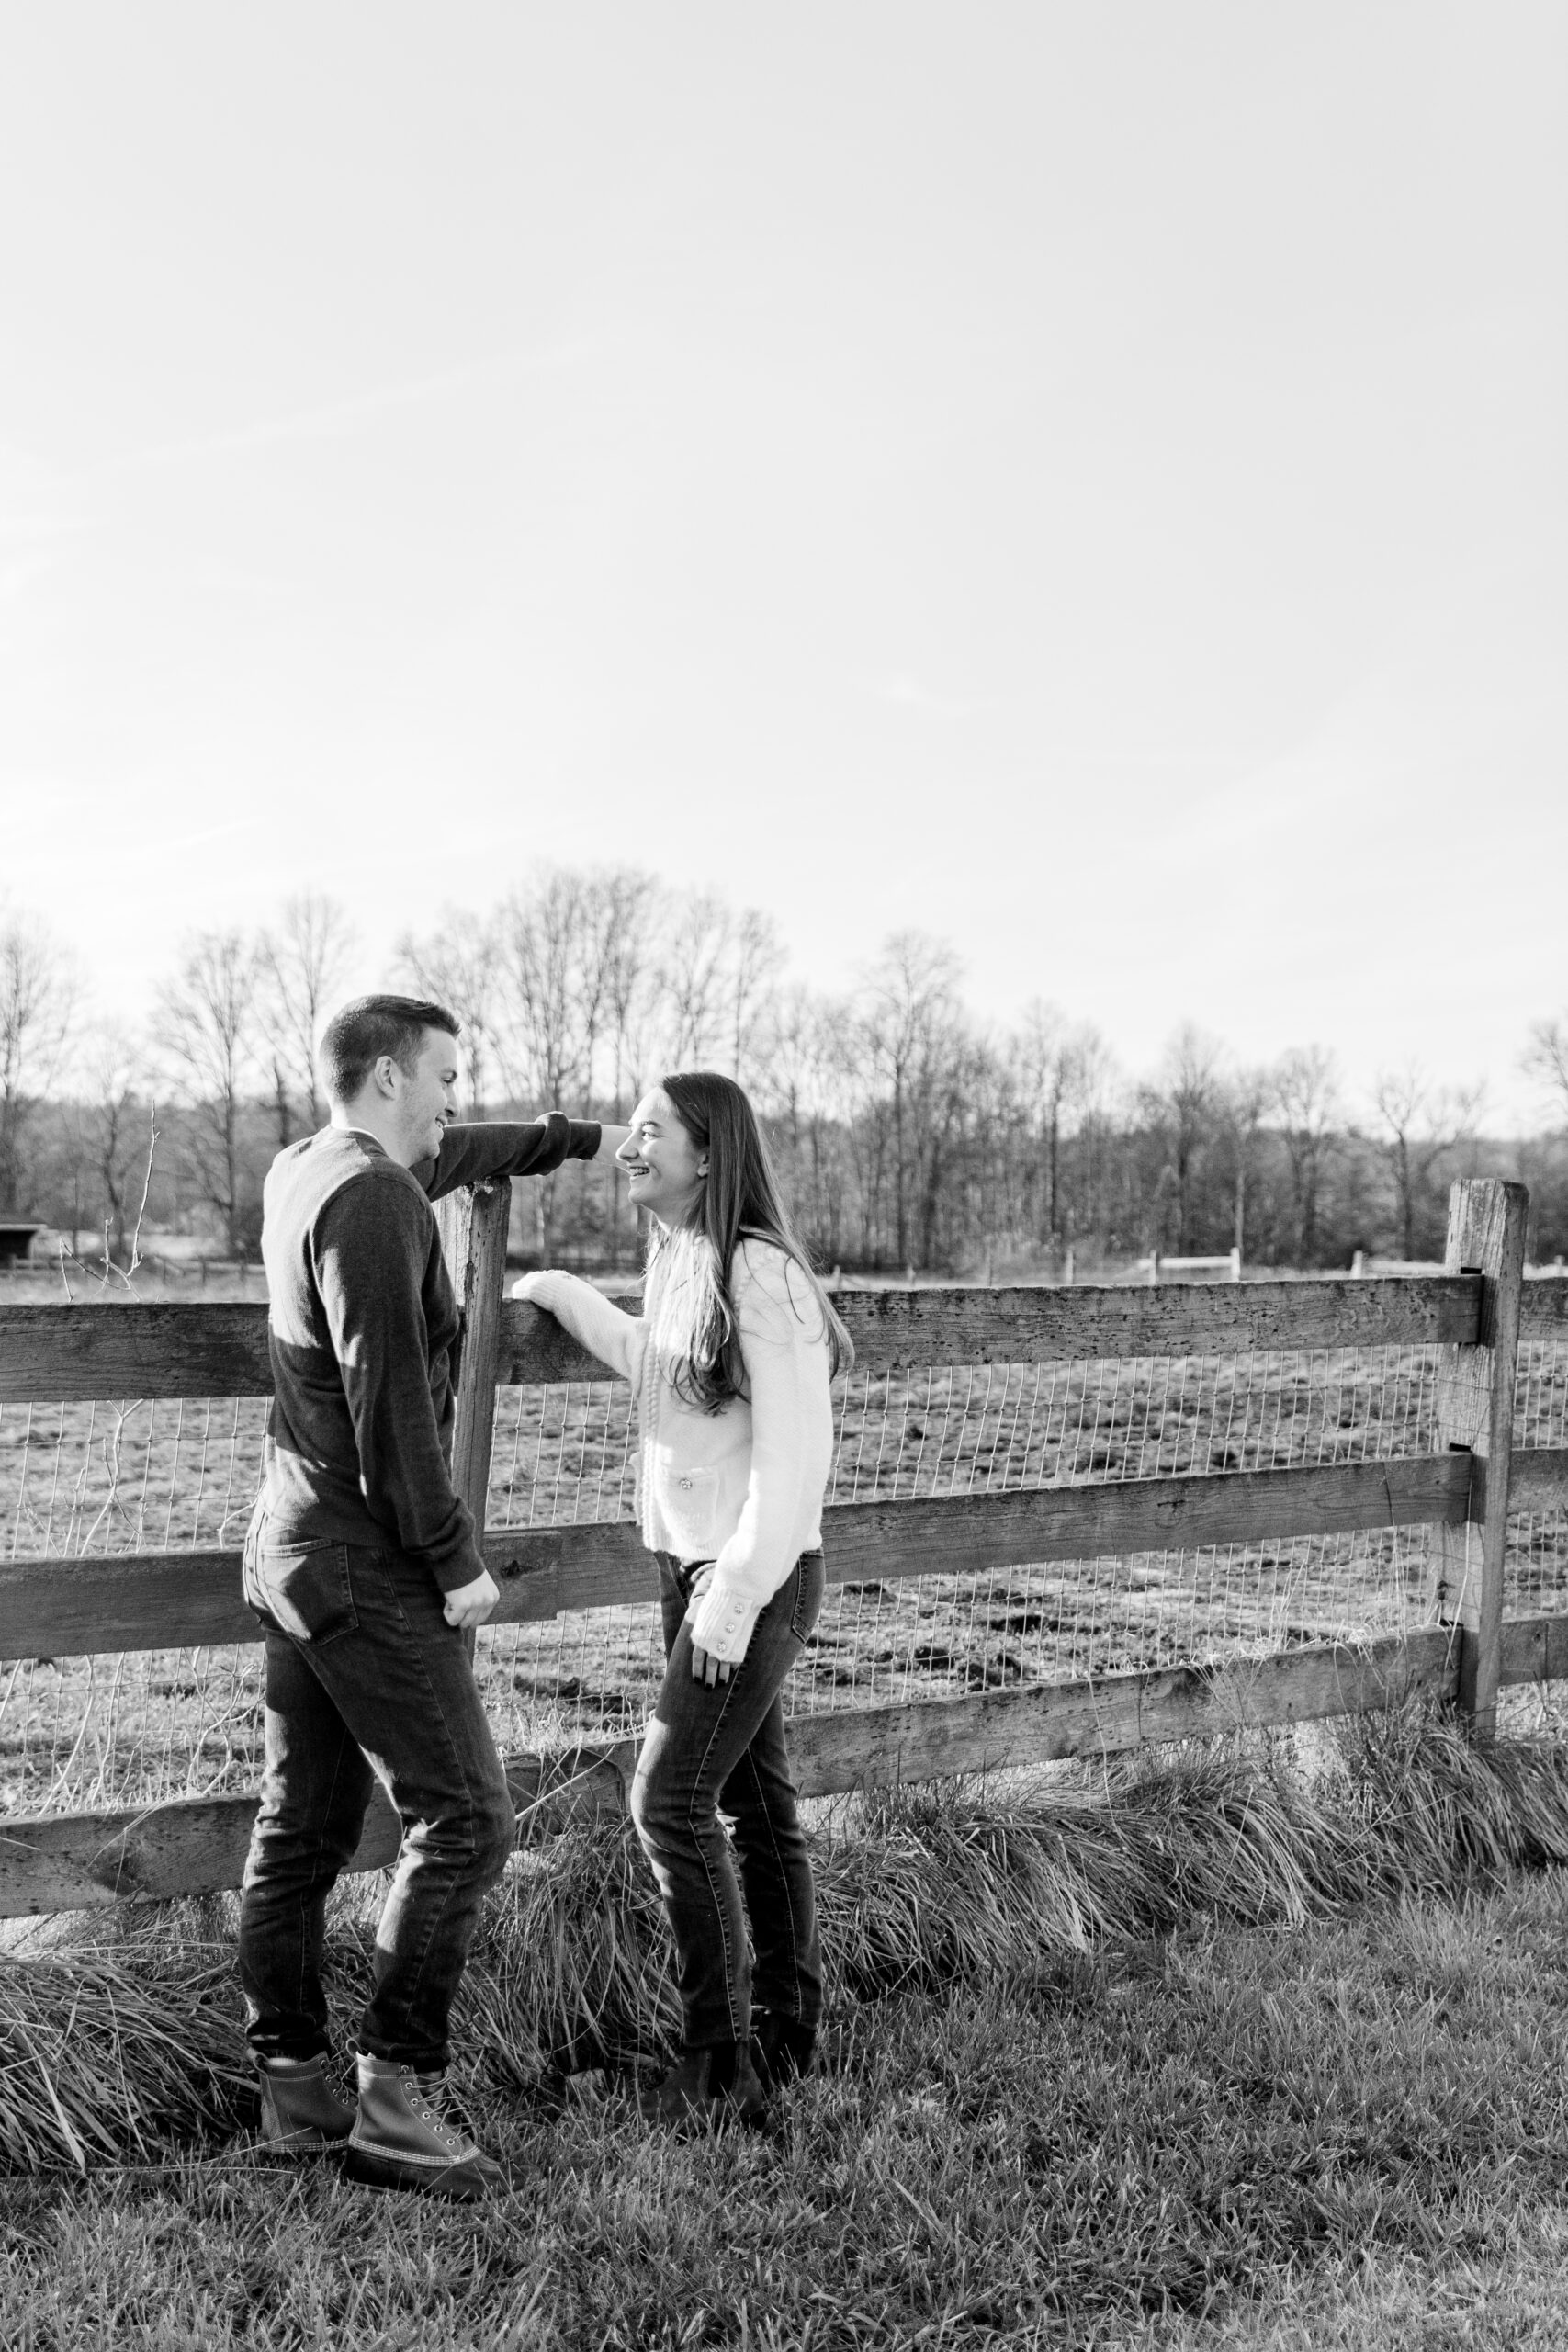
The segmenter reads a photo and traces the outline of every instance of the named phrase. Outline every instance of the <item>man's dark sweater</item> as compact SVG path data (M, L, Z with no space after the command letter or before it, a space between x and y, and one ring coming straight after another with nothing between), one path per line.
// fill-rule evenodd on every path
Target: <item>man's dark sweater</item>
M394 1545L425 1564L443 1590L459 1589L484 1571L471 1515L454 1491L449 1472L453 1423L452 1357L460 1322L429 1201L465 1183L555 1170L568 1157L592 1159L601 1145L600 1125L551 1114L543 1123L449 1125L437 1158L406 1170L366 1133L330 1127L278 1153L265 1182L263 1250L269 1287L269 1346L275 1387L265 1447L265 1498L273 1543L344 1543L380 1549Z

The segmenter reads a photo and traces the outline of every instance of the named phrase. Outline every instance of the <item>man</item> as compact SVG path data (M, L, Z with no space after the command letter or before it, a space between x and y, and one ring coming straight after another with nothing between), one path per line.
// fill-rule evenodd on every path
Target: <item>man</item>
M442 2097L449 2012L485 1891L498 1880L514 1840L514 1811L476 1687L465 1636L489 1617L500 1595L481 1559L471 1516L451 1486L452 1361L460 1322L429 1202L460 1184L552 1169L617 1147L629 1131L552 1114L540 1124L455 1125L458 1023L440 1004L375 995L350 1003L330 1022L321 1045L332 1125L276 1156L265 1184L263 1236L275 1393L265 1449L265 1482L244 1547L245 1594L265 1627L265 1770L241 1900L240 1960L252 2052L262 2075L263 2136L288 2151L347 2142L347 2170L361 2182L474 2201L504 2190L506 2177L454 2120ZM320 1975L326 1894L356 1847L375 1781L391 1798L404 1827L396 1874L379 1922L371 1996L358 2030L357 2112L339 2101L328 2079L327 2007Z

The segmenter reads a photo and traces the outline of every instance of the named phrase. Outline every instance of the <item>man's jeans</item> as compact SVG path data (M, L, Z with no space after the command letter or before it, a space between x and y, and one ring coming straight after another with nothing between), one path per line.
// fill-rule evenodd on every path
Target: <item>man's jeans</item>
M631 1794L632 1816L660 1886L675 1947L687 2049L747 2039L752 2006L815 2026L821 2012L821 1968L812 1879L785 1746L781 1689L818 1617L825 1588L822 1554L802 1554L784 1585L759 1615L743 1661L712 1688L693 1679L691 1633L685 1615L696 1564L682 1569L668 1554L658 1554L667 1670L657 1709L643 1742ZM732 1825L733 1850L718 1817L721 1809ZM754 1973L748 1949L746 1914L756 1950Z
M371 1995L356 2039L362 2052L434 2071L448 2062L447 2020L485 1891L500 1878L516 1832L513 1810L461 1634L444 1620L442 1593L427 1569L396 1550L272 1542L259 1510L244 1546L245 1595L265 1627L265 1762L262 1798L243 1879L239 1966L249 2014L248 2039L256 2056L305 2056L327 2050L327 2006L320 1976L326 1894L356 1848L375 1781L380 1781L404 1826L397 1872L379 1921Z

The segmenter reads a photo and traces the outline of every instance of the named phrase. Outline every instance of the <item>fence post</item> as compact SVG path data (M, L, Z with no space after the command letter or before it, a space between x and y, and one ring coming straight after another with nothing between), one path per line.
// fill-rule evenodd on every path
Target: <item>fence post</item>
M1529 1195L1521 1184L1488 1179L1456 1182L1450 1191L1445 1272L1479 1272L1483 1278L1477 1343L1440 1351L1436 1396L1437 1445L1469 1449L1482 1464L1483 1476L1473 1485L1470 1524L1437 1528L1437 1600L1440 1621L1460 1626L1459 1703L1475 1738L1488 1741L1495 1734L1501 1661L1505 1562L1515 1378Z
M472 1513L477 1532L483 1537L492 1444L511 1184L503 1178L494 1182L461 1187L434 1204L443 1252L463 1320L456 1374L452 1474L455 1489ZM472 1655L473 1635L467 1642Z

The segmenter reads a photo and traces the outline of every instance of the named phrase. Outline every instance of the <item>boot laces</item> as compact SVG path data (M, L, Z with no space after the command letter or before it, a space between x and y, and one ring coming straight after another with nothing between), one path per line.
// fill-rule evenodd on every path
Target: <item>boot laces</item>
M411 2069L406 2077L411 2102L421 2118L443 2143L455 2150L469 2145L468 2134L450 2110L447 2103L450 2096L445 2075L439 2072L422 2074Z

